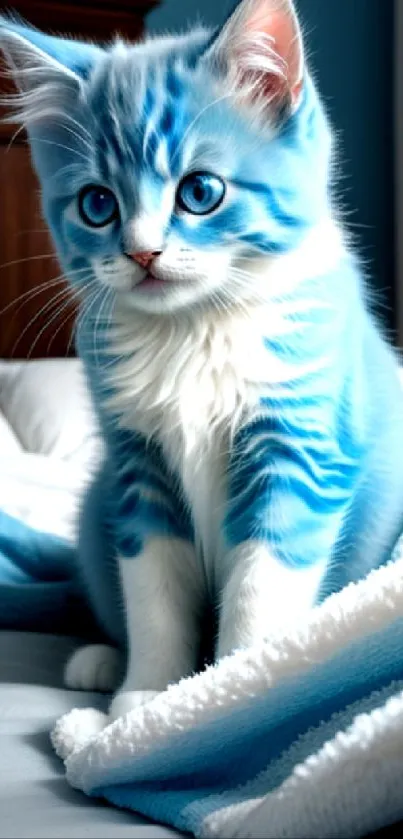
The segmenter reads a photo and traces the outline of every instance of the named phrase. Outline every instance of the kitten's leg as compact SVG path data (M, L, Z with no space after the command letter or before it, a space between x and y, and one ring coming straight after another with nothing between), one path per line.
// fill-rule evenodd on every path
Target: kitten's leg
M121 688L111 703L110 716L116 718L124 714L134 707L147 701L171 683L191 674L197 662L203 584L193 546L185 540L169 537L154 537L147 541L142 552L134 558L119 558L119 564L126 608L128 643L128 665L125 679Z
M290 568L276 559L268 544L262 541L249 540L232 549L223 560L223 575L221 579L221 608L218 641L216 655L220 658L239 648L245 648L261 641L275 631L284 631L298 621L314 604L320 582L323 576L324 564L320 563L308 567Z
M236 648L248 646L275 632L284 630L296 623L315 605L323 579L330 565L346 511L350 505L359 472L359 462L341 452L337 441L323 432L309 436L306 428L316 428L315 416L320 407L319 396L312 410L310 402L294 419L287 404L282 411L288 422L281 422L281 401L275 411L268 405L259 420L244 426L235 441L228 472L228 502L223 527L226 545L217 570L219 591L222 599L217 653L221 657Z
M116 690L123 677L124 669L124 656L116 647L123 648L125 640L124 611L122 605L120 587L110 530L106 525L108 515L107 502L110 493L108 480L111 469L109 463L105 460L83 497L79 523L78 558L77 569L80 587L86 595L90 606L103 632L117 646L110 646L106 644L90 644L75 651L67 662L64 673L64 682L70 689L108 692Z

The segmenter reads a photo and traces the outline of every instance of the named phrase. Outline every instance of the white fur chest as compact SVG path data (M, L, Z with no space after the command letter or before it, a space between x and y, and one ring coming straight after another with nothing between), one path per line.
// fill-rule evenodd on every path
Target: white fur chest
M225 512L227 462L232 438L240 424L261 412L261 397L271 393L277 395L297 377L302 377L324 362L319 357L306 364L287 364L269 350L264 339L269 336L278 340L295 328L296 300L290 298L290 292L306 279L321 276L338 262L343 251L339 232L331 221L309 235L300 249L285 256L271 265L269 274L262 273L262 288L268 290L267 299L258 303L240 306L235 312L180 312L175 316L144 315L115 306L112 351L120 361L113 369L113 387L115 394L111 407L120 418L123 426L157 439L163 447L168 464L181 480L185 496L191 509L197 540L207 561L214 556L219 546L219 527ZM317 301L301 298L300 310L314 309Z
M146 325L134 314L120 316L117 312L117 324L113 347L115 353L121 360L113 372L115 395L112 407L119 414L123 425L155 438L161 443L169 466L180 476L185 496L191 508L197 541L205 562L209 565L218 548L220 525L224 510L226 469L231 437L244 416L256 402L264 370L267 378L268 353L254 321L248 318L211 317L199 320L182 317L176 321L163 318L148 318Z

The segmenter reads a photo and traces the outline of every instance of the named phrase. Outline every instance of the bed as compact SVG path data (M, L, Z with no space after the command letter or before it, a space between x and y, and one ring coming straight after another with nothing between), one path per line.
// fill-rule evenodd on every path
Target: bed
M87 798L69 787L62 774L62 763L54 756L49 739L49 732L55 720L73 706L105 706L107 698L63 689L62 672L67 656L80 642L78 638L54 632L41 633L21 630L3 629L0 635L0 837L99 837L158 837L178 835L165 828L149 823L144 819ZM0 510L36 529L74 542L76 515L79 498L102 450L79 360L71 358L37 360L0 361Z
M54 626L46 632L29 631L22 625L18 630L5 626L1 585L0 581L0 603L2 627L0 639L0 839L90 837L101 839L175 837L181 834L128 810L115 808L96 798L90 798L70 786L66 780L62 761L57 758L51 746L50 733L57 719L74 708L106 709L107 696L67 690L63 687L62 674L65 661L81 641L73 631L67 633ZM67 359L0 361L0 513L10 516L34 529L38 534L45 533L72 545L75 541L77 509L82 492L103 451L79 360ZM353 833L332 833L328 835L358 835ZM388 836L387 828L378 835ZM247 835L268 835L253 832Z

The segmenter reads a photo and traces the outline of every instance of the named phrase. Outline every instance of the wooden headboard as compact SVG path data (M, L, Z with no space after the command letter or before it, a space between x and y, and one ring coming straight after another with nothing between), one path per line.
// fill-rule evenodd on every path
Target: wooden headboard
M71 339L74 311L47 231L41 216L38 194L39 186L31 166L28 146L25 136L19 133L11 143L16 127L2 124L0 131L0 358L61 357L74 352ZM107 41L117 32L133 40L141 36L145 14L159 4L160 0L82 0L78 3L48 0L13 0L5 6L0 1L0 13L12 8L32 24L47 31L58 32ZM0 91L5 91L5 81L0 82Z

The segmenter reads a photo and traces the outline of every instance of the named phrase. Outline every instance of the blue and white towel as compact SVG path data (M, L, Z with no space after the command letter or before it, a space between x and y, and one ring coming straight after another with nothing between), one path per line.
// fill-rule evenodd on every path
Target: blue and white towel
M200 837L319 837L360 837L403 817L403 549L400 543L395 561L371 573L365 580L333 596L314 611L299 630L284 637L272 637L259 646L224 659L219 664L172 687L148 704L107 726L107 717L94 709L75 710L58 721L52 735L54 748L65 761L68 783L92 796L101 796L116 805L137 811Z
M0 510L0 629L34 630L40 632L67 632L74 629L74 621L81 596L75 577L76 551L72 544L57 536L34 529L24 522Z

